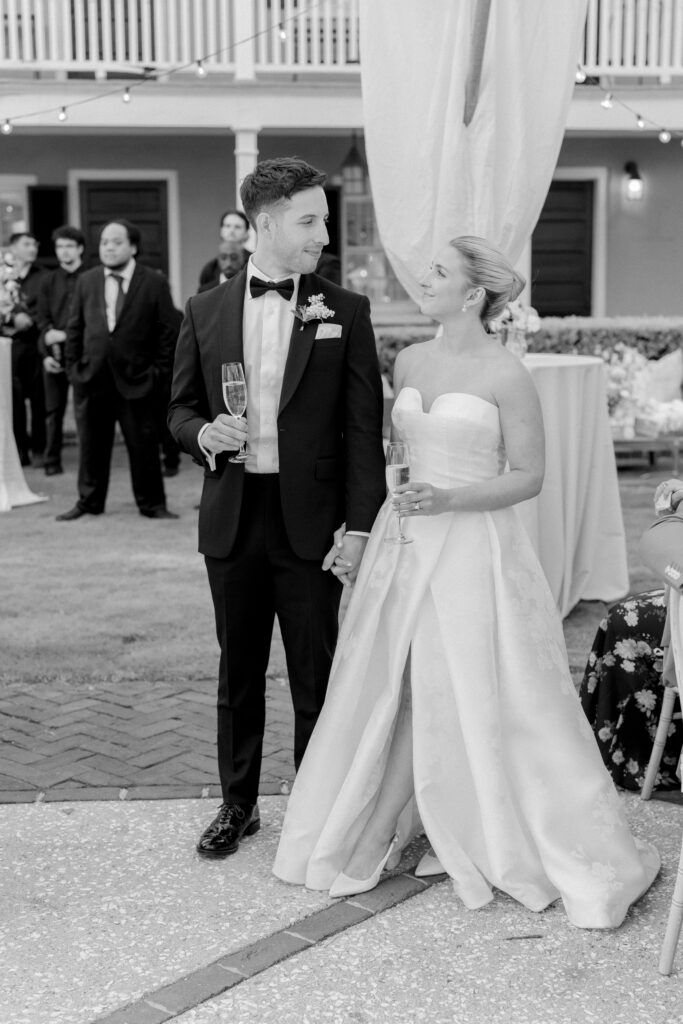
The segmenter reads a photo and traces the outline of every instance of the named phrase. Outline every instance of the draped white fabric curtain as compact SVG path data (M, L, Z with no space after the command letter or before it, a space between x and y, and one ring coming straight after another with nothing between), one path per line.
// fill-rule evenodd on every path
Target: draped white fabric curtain
M458 234L482 235L517 261L542 209L562 142L588 0L360 0L361 62L365 140L373 199L382 243L400 281L414 299L420 294L417 282L437 250Z

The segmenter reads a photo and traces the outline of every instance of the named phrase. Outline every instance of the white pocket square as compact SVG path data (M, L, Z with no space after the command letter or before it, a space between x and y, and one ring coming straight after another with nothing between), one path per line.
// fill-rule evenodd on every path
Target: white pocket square
M342 325L333 323L327 324L321 323L318 327L316 332L315 339L327 339L340 338L342 334Z

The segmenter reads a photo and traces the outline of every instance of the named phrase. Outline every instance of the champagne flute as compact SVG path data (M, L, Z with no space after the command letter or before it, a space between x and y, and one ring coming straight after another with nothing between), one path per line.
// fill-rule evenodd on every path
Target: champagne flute
M386 456L386 467L385 471L388 490L394 497L398 486L409 482L409 457L408 446L402 442L391 442L387 445ZM398 536L385 538L385 543L402 544L412 543L412 539L405 536L402 530L402 517L398 511Z
M224 403L229 413L237 419L242 418L247 406L247 387L243 367L240 362L222 363L222 388ZM247 458L246 446L241 441L238 453L228 459L232 463L244 463Z

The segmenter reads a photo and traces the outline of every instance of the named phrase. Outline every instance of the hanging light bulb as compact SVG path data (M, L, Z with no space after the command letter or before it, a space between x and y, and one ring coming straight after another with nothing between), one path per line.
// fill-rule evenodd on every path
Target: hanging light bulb
M577 68L575 74L575 82L578 84L583 84L586 80L587 76L585 72L581 66L577 64Z
M642 130L645 126L645 122L643 118L640 114L636 114L636 121L637 127Z
M128 87L126 87L123 94L122 99L123 103L130 103L131 99L131 95L130 90Z
M12 133L13 129L13 125L9 119L5 119L1 126L0 130L4 135L8 135Z
M196 72L197 77L202 78L206 77L207 73L206 69L203 64L202 60L198 60L196 63L196 69L195 74Z
M279 26L279 35L281 40L285 41L287 38L287 33L282 23L280 23Z
M612 92L608 92L601 102L601 106L605 109L611 109L613 106Z
M672 136L670 131L664 128L659 132L658 138L660 142L664 144L670 142Z
M58 116L58 120L61 122L65 122L68 118L66 107L62 106L59 111Z

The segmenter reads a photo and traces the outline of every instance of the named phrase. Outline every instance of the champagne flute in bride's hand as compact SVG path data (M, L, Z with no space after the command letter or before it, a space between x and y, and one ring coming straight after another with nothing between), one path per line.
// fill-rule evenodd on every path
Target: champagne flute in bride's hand
M396 488L400 485L409 482L409 457L408 446L402 442L391 442L387 445L386 458L386 480L389 493L396 497ZM385 538L385 543L402 544L412 543L412 539L405 536L402 529L402 517L398 511L398 536Z
M222 388L224 403L229 413L237 419L242 418L247 406L247 390L244 372L242 364L237 362L222 363ZM247 455L244 443L240 442L239 452L228 460L232 463L242 463L246 461Z

